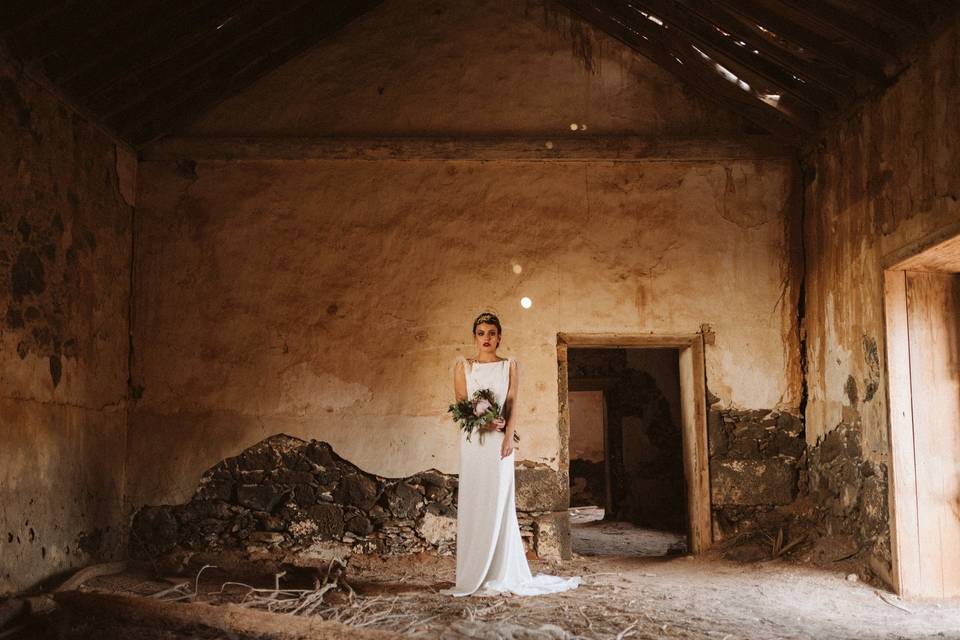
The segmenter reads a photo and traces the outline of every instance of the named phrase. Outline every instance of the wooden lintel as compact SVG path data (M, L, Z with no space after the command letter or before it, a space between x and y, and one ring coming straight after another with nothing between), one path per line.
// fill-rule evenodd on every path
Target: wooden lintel
M599 161L635 162L689 162L743 160L792 160L795 150L772 136L745 135L734 138L674 138L659 136L588 136L565 132L555 137L482 137L451 138L389 137L379 138L311 137L243 138L173 137L164 138L141 150L141 159L148 161L166 161L188 159L202 161L320 160L405 161L421 160L578 162Z
M560 332L557 340L572 348L625 348L634 347L687 349L701 340L701 333L681 334L626 334L608 333L600 334L578 333L566 333Z

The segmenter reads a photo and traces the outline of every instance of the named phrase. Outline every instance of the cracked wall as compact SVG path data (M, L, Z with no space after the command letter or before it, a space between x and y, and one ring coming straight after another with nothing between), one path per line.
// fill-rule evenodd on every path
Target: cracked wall
M505 332L501 353L520 359L521 386L518 458L560 470L556 335L564 332L693 333L709 322L717 338L707 349L708 384L727 407L794 407L800 400L791 225L799 204L796 167L791 160L636 162L302 161L144 161L139 179L134 385L141 394L132 413L128 464L139 469L129 486L130 506L186 501L202 470L273 433L327 441L344 457L375 474L398 478L426 468L456 471L456 435L444 411L451 399L453 357L471 351L470 321L488 305L501 313ZM587 123L590 133L724 135L741 131L742 122L690 96L669 75L604 35L593 33L590 69L538 7L499 0L471 3L420 0L384 5L217 108L189 131L205 135L571 135L570 122ZM522 295L534 300L530 310L519 307Z
M822 448L827 438L857 439L856 446L843 447L841 453L820 456L832 464L824 467L811 456L811 480L822 479L820 506L836 530L855 537L864 556L872 554L889 571L889 526L878 532L873 514L878 513L877 491L886 499L886 478L889 454L884 327L882 257L960 221L960 165L955 157L960 138L960 25L955 21L942 31L884 94L872 100L829 133L822 144L806 153L806 317L809 400L806 413L807 442ZM863 487L863 495L841 495L840 484L829 480L848 465L853 486ZM830 435L838 427L843 436ZM832 501L841 500L839 512Z
M132 175L136 160L115 147L114 143L0 58L0 269L0 369L2 444L0 448L0 594L21 591L48 577L88 563L113 557L120 544L126 410L131 203L133 194Z

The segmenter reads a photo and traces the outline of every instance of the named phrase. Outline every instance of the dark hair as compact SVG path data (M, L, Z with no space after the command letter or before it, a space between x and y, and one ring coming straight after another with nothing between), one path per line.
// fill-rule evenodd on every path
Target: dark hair
M495 314L487 312L483 312L473 321L473 332L475 335L476 327L480 324L491 324L497 327L498 334L502 334L502 330L500 322Z

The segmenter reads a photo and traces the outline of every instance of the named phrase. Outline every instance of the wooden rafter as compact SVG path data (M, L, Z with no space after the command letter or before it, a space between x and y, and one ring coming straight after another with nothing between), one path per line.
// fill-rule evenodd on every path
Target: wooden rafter
M205 37L208 32L236 12L243 12L243 3L236 0L206 0L192 3L182 11L167 11L165 15L153 16L151 11L136 17L137 24L115 38L105 41L103 46L89 53L83 65L65 65L61 72L51 68L50 73L65 89L74 93L82 100L124 81L178 54L181 49Z
M882 68L882 64L836 44L806 25L791 22L790 16L784 13L782 4L775 0L713 0L731 12L737 13L750 23L756 26L761 33L772 33L808 52L824 63L840 68L871 83L885 82L886 78Z
M740 17L725 10L713 0L679 0L687 9L715 27L719 31L738 41L746 43L761 56L772 61L806 84L815 85L828 92L841 101L851 99L855 90L849 80L830 69L826 69L794 54L791 50L779 46L766 38L758 36L755 30L744 23Z
M310 1L300 10L287 13L282 20L275 20L244 39L240 46L210 62L200 79L183 77L164 88L162 93L149 97L120 114L117 127L138 144L153 140L171 127L187 123L199 113L275 68L359 16L380 4L384 0L355 0L349 3L337 3L320 7Z
M98 42L104 36L109 37L115 28L123 25L132 16L143 10L144 5L160 5L164 0L141 0L141 2L131 2L127 0L111 0L100 5L100 10L95 11L89 6L84 6L84 10L63 19L69 23L69 28L55 37L45 33L43 38L36 38L35 47L25 61L29 64L43 64L47 59L62 56L76 64L77 56L82 56L89 44Z
M158 57L150 56L146 62L134 65L116 81L92 94L86 94L83 99L90 107L103 113L108 120L144 101L151 101L162 95L168 87L173 86L185 78L197 79L204 77L208 68L235 54L257 53L248 41L278 22L314 3L310 0L298 0L284 3L283 9L255 3L218 29L214 22L206 30L199 32L190 32L183 46L172 47Z
M779 4L787 6L795 13L794 21L807 25L813 30L833 32L844 38L852 48L856 48L862 56L883 61L887 64L896 65L897 61L894 54L898 48L896 41L888 34L873 27L847 12L839 9L824 0L779 0Z
M837 109L836 99L827 91L816 85L810 85L800 80L790 71L763 56L748 43L724 34L714 26L676 0L635 0L635 6L645 7L650 14L664 21L669 27L682 33L691 39L692 43L710 52L713 57L721 57L728 65L732 63L750 71L773 85L782 93L788 93L820 112L828 112Z
M707 99L715 101L719 98L732 109L769 131L792 141L798 141L815 128L815 123L796 119L789 114L763 103L754 96L721 77L706 65L689 47L679 45L652 29L654 22L640 21L623 17L624 4L605 0L601 2L585 0L560 0L564 5L587 21L613 36L673 74Z

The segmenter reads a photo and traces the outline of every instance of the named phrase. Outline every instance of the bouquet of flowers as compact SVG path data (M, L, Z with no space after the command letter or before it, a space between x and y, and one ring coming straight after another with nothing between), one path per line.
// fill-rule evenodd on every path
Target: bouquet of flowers
M493 393L490 389L479 389L469 398L450 405L448 410L452 415L455 422L467 435L467 440L470 441L470 437L475 430L479 430L481 445L484 431L491 429L488 425L501 416L501 408L497 402ZM518 435L514 432L514 440L519 441Z

